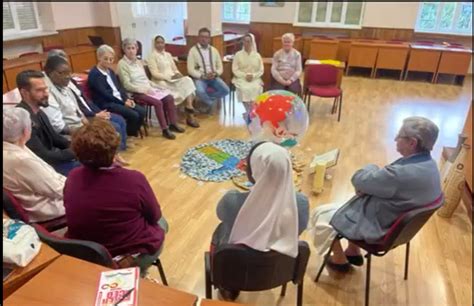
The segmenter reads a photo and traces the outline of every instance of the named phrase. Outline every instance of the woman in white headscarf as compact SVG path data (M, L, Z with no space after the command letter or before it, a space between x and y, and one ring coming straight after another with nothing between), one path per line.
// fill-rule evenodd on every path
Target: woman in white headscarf
M234 76L232 82L236 87L238 99L243 102L247 114L249 113L256 98L259 95L263 92L263 82L261 78L264 72L264 68L262 58L258 52L253 34L248 33L243 38L243 46L242 50L236 53L232 63L232 71Z
M291 159L287 150L280 146L270 142L263 142L255 145L251 150L247 159L248 165L247 173L249 180L254 184L250 191L244 193L234 190L227 192L217 205L217 215L221 222L216 229L212 237L211 250L212 255L222 244L244 244L253 249L264 252L272 250L295 258L298 254L298 237L306 228L309 216L309 202L305 195L295 192L292 171ZM230 292L220 288L221 294L224 298L234 300L239 292Z

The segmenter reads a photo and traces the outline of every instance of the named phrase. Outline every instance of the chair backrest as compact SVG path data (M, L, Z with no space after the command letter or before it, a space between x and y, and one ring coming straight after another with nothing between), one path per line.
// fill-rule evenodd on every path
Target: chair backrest
M4 188L3 189L3 208L8 216L13 219L18 219L24 222L25 223L30 223L30 221L29 216L28 216L26 211L21 204L18 199L15 198L12 193Z
M59 49L63 50L64 48L64 46L62 45L49 45L51 46L43 47L43 52L45 52L45 53L50 51L51 50L55 49Z
M445 201L442 193L436 200L422 207L408 211L401 215L393 224L383 239L384 249L389 250L401 245L408 243L418 232L434 213Z
M182 36L175 36L177 37L173 37L172 40L173 41L177 41L186 39Z
M55 235L49 232L43 227L34 223L33 226L38 234L40 240L58 252L58 253L70 256L94 263L111 268L117 268L117 266L109 252L103 245L90 241L71 239Z
M88 102L92 101L92 95L90 87L88 86L88 82L84 82L80 84L82 91L82 92L84 96Z
M235 34L233 35L239 34L233 31L223 31L223 34Z
M257 291L271 289L285 284L290 281L296 284L300 284L304 276L310 253L309 245L304 241L299 241L299 253L297 257L293 258L274 251L262 252L252 249L244 245L224 245L218 248L212 256L212 276L211 274L212 282L215 286L230 289L248 291Z
M420 45L431 46L435 44L435 42L433 41L416 41L415 44Z
M330 85L336 86L337 82L337 76L338 72L337 68L332 65L326 64L317 64L313 65L307 65L305 69L305 80L304 78L305 87L310 86L332 86Z
M98 47L104 44L105 44L105 43L102 37L98 36L88 36L88 37L90 41L94 46Z

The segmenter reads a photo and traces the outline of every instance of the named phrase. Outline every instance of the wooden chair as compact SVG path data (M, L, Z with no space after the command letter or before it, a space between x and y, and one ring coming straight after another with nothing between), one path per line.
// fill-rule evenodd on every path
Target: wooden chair
M304 276L310 253L308 243L300 240L298 248L299 252L297 257L293 258L275 251L261 252L250 248L244 245L234 245L230 244L219 247L212 255L208 252L205 252L205 268L206 298L212 299L212 286L229 290L250 291L258 291L267 290L282 286L281 292L280 296L285 296L287 283L291 281L297 286L297 306L303 305L303 284Z
M371 255L381 257L387 254L388 252L397 247L404 244L406 245L404 279L406 280L408 276L409 250L410 242L434 213L443 203L443 195L441 194L436 200L422 207L407 212L401 215L393 224L383 239L378 243L371 244L364 241L358 241L350 240L350 241L366 251L367 265L365 296L365 306L369 305L370 282L371 262ZM321 274L330 256L332 249L332 247L337 240L344 238L342 235L338 234L332 243L331 247L325 256L323 262L315 279L317 283Z

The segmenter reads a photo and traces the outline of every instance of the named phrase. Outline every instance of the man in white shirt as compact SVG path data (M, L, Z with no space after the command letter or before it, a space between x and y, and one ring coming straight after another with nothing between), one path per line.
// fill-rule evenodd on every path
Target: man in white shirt
M216 101L216 100L224 97L230 93L229 88L219 76L223 73L223 66L221 58L217 49L210 45L210 31L206 28L201 28L198 33L199 34L198 43L190 49L187 60L187 69L190 76L194 78L196 87L196 93L200 100L204 102L208 107L207 112L212 111L212 106ZM212 92L207 92L208 88L212 88Z

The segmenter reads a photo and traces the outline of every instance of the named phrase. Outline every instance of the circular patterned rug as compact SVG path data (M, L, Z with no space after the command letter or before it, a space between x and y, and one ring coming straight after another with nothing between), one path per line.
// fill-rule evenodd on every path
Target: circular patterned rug
M230 179L235 176L239 176L245 173L242 166L249 151L253 143L248 141L229 139L225 139L198 145L189 149L183 156L180 167L181 171L189 176L198 180L204 181L221 182Z

